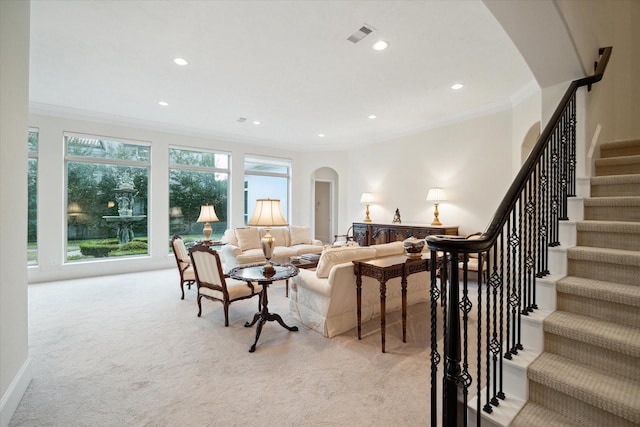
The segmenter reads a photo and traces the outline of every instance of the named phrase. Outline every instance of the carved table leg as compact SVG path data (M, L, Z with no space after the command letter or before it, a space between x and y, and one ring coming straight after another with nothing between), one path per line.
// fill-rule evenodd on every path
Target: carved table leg
M406 343L406 331L407 309L407 278L404 274L401 279L402 306L402 330L403 342Z
M386 321L385 317L386 307L386 282L380 281L380 305L381 339L381 344L382 352L385 353L385 337Z
M261 296L262 300L262 310L254 315L253 321L245 323L245 327L251 327L257 322L256 334L254 344L250 347L249 352L254 352L264 324L269 321L277 321L281 326L290 331L298 331L298 327L296 326L291 327L285 324L280 315L273 313L269 313L268 308L268 299L267 290L269 283L264 283Z
M357 336L360 341L361 338L361 299L362 277L359 268L356 276L356 280L357 312Z

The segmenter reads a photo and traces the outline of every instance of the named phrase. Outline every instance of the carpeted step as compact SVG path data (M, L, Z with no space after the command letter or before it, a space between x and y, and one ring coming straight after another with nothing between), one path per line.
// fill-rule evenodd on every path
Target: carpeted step
M522 409L510 425L512 427L529 427L534 426L557 427L580 427L581 425L573 422L568 418L556 412L550 410L540 405L533 402L528 402Z
M567 249L567 275L640 286L638 278L640 275L640 251L628 251L615 249L587 247L583 246L577 246L572 248Z
M627 196L627 197L592 197L583 199L584 211L584 220L618 221L640 222L640 197Z
M544 351L562 356L584 365L615 375L623 375L640 382L640 373L637 367L640 362L640 328L578 314L558 310L546 318L544 322Z
M572 276L567 276L556 282L557 300L557 309L578 314L587 315L595 318L623 324L640 328L640 286L603 281Z
M629 140L627 141L618 141L607 143L603 143L600 147L600 158L606 158L615 157L636 155L640 155L640 140Z
M577 237L576 241L578 246L585 246L629 250L640 251L640 222L604 221L581 221L576 223Z
M595 175L598 176L619 175L634 174L640 174L640 155L617 157L595 159Z
M640 196L640 174L631 174L627 175L615 175L594 177L590 178L591 189L590 193L591 197L633 196Z
M528 375L530 382L530 400L584 425L601 426L630 426L640 424L640 383L623 375L612 375L555 354L544 352L529 366Z

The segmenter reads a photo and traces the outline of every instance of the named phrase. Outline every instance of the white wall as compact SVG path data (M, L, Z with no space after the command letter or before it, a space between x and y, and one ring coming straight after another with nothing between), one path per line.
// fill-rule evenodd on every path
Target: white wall
M29 23L30 3L26 1L13 1L1 0L0 5L0 215L0 303L0 426L7 426L31 378L29 364L28 341L26 251L27 221L27 137L29 53Z
M640 28L637 24L640 20L640 2L633 0L604 1L586 0L578 2L567 0L558 0L557 4L570 30L582 63L589 72L593 72L593 63L597 58L598 47L613 46L612 57L603 80L594 86L592 91L586 95L587 111L585 130L589 142L598 124L602 126L600 142L638 138L640 134L640 83L637 78L640 74Z
M359 203L361 192L373 192L378 199L370 208L372 221L391 223L396 207L400 210L403 223L430 224L433 219L434 204L425 200L429 187L444 187L449 201L439 203L440 221L445 225L458 225L462 235L484 230L503 196L512 178L512 114L510 109L485 116L395 139L390 141L349 151L348 213L347 222L363 220L365 207Z

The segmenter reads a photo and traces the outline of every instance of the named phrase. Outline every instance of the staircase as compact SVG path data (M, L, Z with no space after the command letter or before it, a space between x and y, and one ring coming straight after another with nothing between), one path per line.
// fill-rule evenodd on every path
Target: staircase
M577 246L567 249L567 275L556 283L556 298L557 310L544 319L544 351L529 366L527 373L529 384L529 400L512 422L512 426L635 426L640 425L640 140L603 144L595 164L595 177L591 178L591 197L584 199L584 220L576 223Z

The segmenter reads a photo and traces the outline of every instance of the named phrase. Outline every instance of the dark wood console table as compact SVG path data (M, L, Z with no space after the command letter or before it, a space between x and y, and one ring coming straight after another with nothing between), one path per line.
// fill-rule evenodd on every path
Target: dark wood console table
M402 241L412 236L418 239L423 239L430 235L458 235L458 226L437 226L414 224L371 223L361 222L357 222L353 224L353 232L354 240L361 246L368 246L396 241Z
M386 321L385 317L386 305L386 282L391 279L397 277L401 277L402 313L402 326L403 342L406 342L407 291L407 277L412 274L424 271L429 271L431 267L430 252L424 252L421 257L415 258L411 258L404 255L400 255L385 257L363 261L353 261L356 278L357 320L357 333L358 339L361 339L361 298L362 276L372 277L378 280L380 284L380 312L381 334L381 347L383 354L385 351L385 337Z

